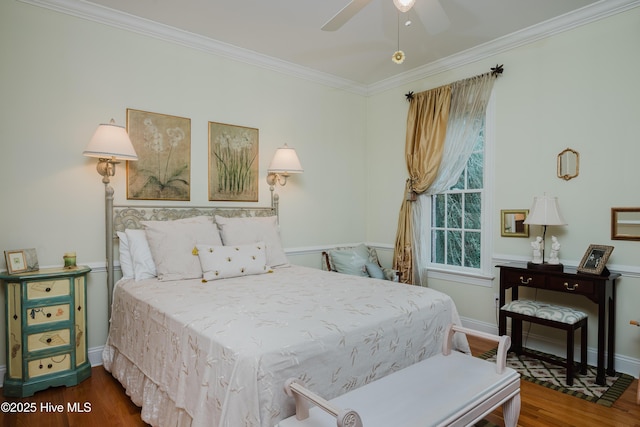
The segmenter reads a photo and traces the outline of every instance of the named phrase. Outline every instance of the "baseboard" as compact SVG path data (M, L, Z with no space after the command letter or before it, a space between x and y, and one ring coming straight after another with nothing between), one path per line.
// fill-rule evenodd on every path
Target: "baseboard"
M98 347L90 348L88 351L88 357L91 367L98 366L102 366L102 354L104 346L100 346ZM6 365L0 365L0 389L3 385L6 371Z
M565 342L551 340L547 337L534 334L528 334L524 343L529 348L562 357L566 356ZM621 355L615 355L614 360L615 370L632 376L638 378L640 370L640 359L637 359ZM466 318L461 318L463 326L492 334L498 334L498 329L495 324L483 322L474 319ZM587 352L587 360L589 365L597 366L597 349L592 347L588 347ZM579 354L577 348L575 355Z

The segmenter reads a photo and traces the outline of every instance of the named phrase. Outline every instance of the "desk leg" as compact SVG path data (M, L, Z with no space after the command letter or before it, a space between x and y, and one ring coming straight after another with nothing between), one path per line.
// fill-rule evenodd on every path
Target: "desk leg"
M607 301L601 302L598 307L598 331L597 354L597 365L596 384L601 385L606 385L605 366L605 362L604 358L605 348L606 320L607 320L606 313L606 309ZM609 322L609 326L613 323ZM608 314L611 314L610 310Z
M607 350L608 354L607 372L606 370L607 375L612 376L616 374L614 367L615 353L615 280L611 287L611 297L607 300L608 306L608 330L607 334L608 344Z

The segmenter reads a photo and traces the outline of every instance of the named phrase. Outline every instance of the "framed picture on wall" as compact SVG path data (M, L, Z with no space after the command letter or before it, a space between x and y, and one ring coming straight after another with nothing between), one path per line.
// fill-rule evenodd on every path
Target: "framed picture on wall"
M607 262L614 248L613 246L599 245L595 245L591 244L585 253L577 269L578 272L583 273L602 275L605 270Z
M231 201L258 202L259 133L258 129L234 125L213 122L209 122L209 131L208 158L209 164L208 181L209 201Z
M127 199L138 200L167 200L190 201L191 136L191 119L131 109L127 109L127 130L132 143L138 156L138 161L132 162L127 162Z

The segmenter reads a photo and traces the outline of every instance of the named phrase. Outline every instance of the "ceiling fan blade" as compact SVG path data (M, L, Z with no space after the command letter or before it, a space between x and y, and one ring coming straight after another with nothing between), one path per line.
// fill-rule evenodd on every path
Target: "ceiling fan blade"
M322 31L335 31L339 29L362 9L372 1L370 0L353 0L349 3L334 16L321 27Z
M416 12L425 28L430 34L434 35L444 31L450 26L450 22L446 13L438 0L424 0L420 1L417 1L413 8Z

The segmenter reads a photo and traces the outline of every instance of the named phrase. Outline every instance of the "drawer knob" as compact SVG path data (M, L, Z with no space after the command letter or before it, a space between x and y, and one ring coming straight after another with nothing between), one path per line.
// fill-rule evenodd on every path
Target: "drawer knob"
M49 345L52 341L52 339L51 338L47 338L46 341Z
M46 316L48 318L52 317L51 316L51 313L47 313Z
M50 292L51 291L51 287L47 287L45 290L45 292Z
M577 283L571 286L568 282L565 282L564 285L565 289L572 291L576 290L579 286L579 284Z
M521 284L522 284L526 285L530 283L532 279L533 278L529 277L525 280L523 276L520 276L520 278Z
M54 366L50 363L47 365L48 369L50 369Z

